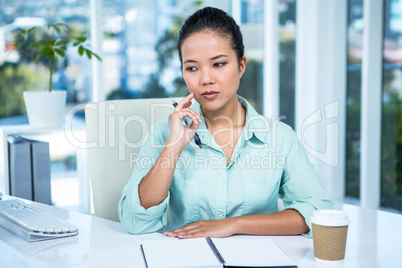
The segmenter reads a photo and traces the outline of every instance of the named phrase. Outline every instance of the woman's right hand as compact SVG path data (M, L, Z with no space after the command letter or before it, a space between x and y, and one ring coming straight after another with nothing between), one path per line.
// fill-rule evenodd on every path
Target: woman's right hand
M192 104L191 101L194 97L194 93L191 93L179 102L174 111L169 117L169 122L171 135L170 138L166 144L169 146L177 146L182 150L194 137L199 124L201 121L200 114L196 112L189 108ZM191 126L187 127L183 125L182 120L186 117L190 118L192 121Z

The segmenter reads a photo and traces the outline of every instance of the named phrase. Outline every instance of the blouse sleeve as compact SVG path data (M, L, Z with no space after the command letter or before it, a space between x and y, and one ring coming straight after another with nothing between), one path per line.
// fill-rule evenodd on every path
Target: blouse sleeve
M166 225L167 219L167 209L170 196L169 192L168 194L161 204L145 209L140 202L138 190L138 186L143 178L153 166L160 154L164 145L162 138L162 134L154 124L145 138L138 157L137 157L133 173L127 184L123 189L121 198L118 206L119 218L125 229L132 234L139 234L155 232L161 229Z
M296 134L292 130L290 137L290 146L286 158L286 162L281 181L280 193L282 196L285 209L296 209L304 218L306 223L311 230L303 236L312 237L312 228L310 218L314 211L320 209L328 209L332 208L332 204L329 195L322 185L315 171L314 167L310 162L302 145L297 138Z

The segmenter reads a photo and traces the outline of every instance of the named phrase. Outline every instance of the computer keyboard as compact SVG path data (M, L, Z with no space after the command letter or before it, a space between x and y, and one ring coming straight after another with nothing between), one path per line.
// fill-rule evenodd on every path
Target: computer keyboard
M78 235L78 228L66 221L53 216L35 207L17 199L9 199L5 200L0 200L0 226L20 236L29 242L32 242L70 236Z

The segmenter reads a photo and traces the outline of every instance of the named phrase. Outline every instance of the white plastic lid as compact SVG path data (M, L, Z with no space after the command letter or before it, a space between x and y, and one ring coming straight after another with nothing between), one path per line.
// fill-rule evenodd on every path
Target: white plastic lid
M313 214L310 219L312 223L320 225L329 226L345 226L349 224L350 222L348 216L345 212L338 210L334 210L326 209L324 210L317 210L313 212Z

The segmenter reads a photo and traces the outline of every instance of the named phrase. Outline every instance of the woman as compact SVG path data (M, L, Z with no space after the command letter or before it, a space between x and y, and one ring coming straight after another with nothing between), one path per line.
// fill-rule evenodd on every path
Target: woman
M135 234L157 231L165 227L165 235L178 238L211 237L226 237L237 233L263 235L311 235L310 217L315 209L331 208L330 201L294 132L286 125L258 114L248 102L237 94L240 80L246 69L247 60L244 54L244 45L239 27L231 17L219 9L207 7L196 12L187 19L179 33L178 48L184 79L190 92L177 106L168 119L159 120L152 126L143 146L134 173L124 189L119 206L120 220L128 231ZM283 195L285 210L278 212L278 195ZM193 140L196 131L202 140L202 149L198 148ZM182 120L186 117L192 120L190 127L183 126ZM171 217L167 223L168 206ZM191 99L198 101L191 106Z

